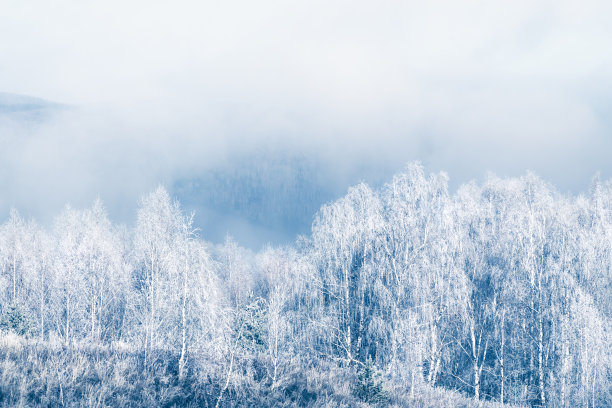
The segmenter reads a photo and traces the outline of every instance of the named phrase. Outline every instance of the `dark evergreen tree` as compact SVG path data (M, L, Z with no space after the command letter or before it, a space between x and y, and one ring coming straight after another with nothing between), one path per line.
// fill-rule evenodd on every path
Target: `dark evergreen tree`
M353 390L355 396L359 398L361 401L379 406L385 406L388 401L388 397L383 388L383 382L381 374L375 366L371 358L369 356L365 364L362 366L358 375L358 380Z
M29 336L34 330L34 325L31 318L24 312L20 306L13 304L4 310L0 318L0 329L4 331L15 333L22 336Z

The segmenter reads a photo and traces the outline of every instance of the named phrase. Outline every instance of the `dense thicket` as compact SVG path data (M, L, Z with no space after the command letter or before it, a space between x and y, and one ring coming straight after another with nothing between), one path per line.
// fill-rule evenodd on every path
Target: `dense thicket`
M196 232L189 218L161 187L142 200L134 229L112 225L99 201L87 210L64 209L50 229L44 229L13 211L0 230L0 327L27 342L18 350L76 350L36 366L36 358L23 357L32 367L29 375L54 372L49 365L75 364L75 354L90 360L98 353L108 353L113 364L134 370L134 381L150 381L151 394L165 388L173 396L166 405L353 405L358 401L381 405L418 403L435 389L448 389L476 399L535 406L612 406L612 183L595 180L586 196L563 196L531 173L519 179L488 178L481 186L471 182L450 195L445 174L426 175L419 165L411 165L378 191L363 184L350 188L346 196L321 208L314 220L311 237L301 237L293 247L269 248L255 254L229 240L223 245L207 245ZM6 366L0 384L0 395L27 398L7 377ZM44 399L55 400L67 392L55 385L45 387ZM107 403L117 404L116 393L109 391ZM12 352L5 350L5 367Z

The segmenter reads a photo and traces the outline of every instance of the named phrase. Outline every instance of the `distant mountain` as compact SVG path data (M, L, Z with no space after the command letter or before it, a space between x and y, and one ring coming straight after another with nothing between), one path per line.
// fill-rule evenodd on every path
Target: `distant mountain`
M322 205L346 194L348 186L364 181L376 186L388 178L389 170L385 168L373 169L366 166L340 170L338 163L327 161L319 157L282 149L263 149L257 152L231 157L225 164L203 171L199 174L178 179L170 189L187 211L196 211L195 223L201 230L202 237L213 242L223 242L228 233L243 245L257 250L267 243L276 244L286 244L294 242L298 234L310 234L313 217Z
M11 119L20 122L37 122L48 118L55 113L67 107L58 103L52 102L39 98L9 93L0 92L0 117L6 119Z
M172 189L185 208L196 212L196 222L202 229L202 235L207 239L220 243L229 232L247 246L258 247L267 242L276 243L288 243L293 241L297 234L309 233L313 216L322 204L343 193L345 188L339 190L324 177L325 171L313 160L301 155L267 152L233 159L224 165L209 170L198 176L180 179L174 185Z

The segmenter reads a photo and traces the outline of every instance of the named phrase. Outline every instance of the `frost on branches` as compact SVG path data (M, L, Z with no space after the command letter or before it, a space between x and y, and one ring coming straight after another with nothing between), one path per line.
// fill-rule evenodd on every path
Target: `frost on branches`
M405 406L435 392L446 392L454 403L463 398L506 404L557 407L612 406L612 183L595 180L586 195L565 196L532 174L508 180L490 176L483 184L469 183L450 194L445 174L426 175L420 165L411 165L378 190L363 184L352 187L344 197L323 206L314 217L311 237L301 237L292 247L268 247L258 253L242 248L229 238L224 245L209 245L193 224L193 218L161 187L142 199L133 230L111 222L99 200L90 209L65 208L47 228L12 211L0 228L0 360L5 361L0 383L0 404L78 404L86 399L113 406L155 405L260 406L394 405ZM102 358L116 375L96 364Z

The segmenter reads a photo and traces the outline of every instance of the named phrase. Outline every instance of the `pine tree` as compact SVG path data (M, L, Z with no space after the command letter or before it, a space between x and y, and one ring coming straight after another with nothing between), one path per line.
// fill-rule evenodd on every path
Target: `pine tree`
M362 367L358 376L358 381L353 391L354 395L360 399L361 401L379 406L385 406L388 400L387 394L384 390L380 372L375 367L370 357L368 357L367 361Z
M31 320L27 314L25 314L19 306L13 304L6 309L0 318L0 329L4 331L12 332L23 336L31 334L33 327Z

